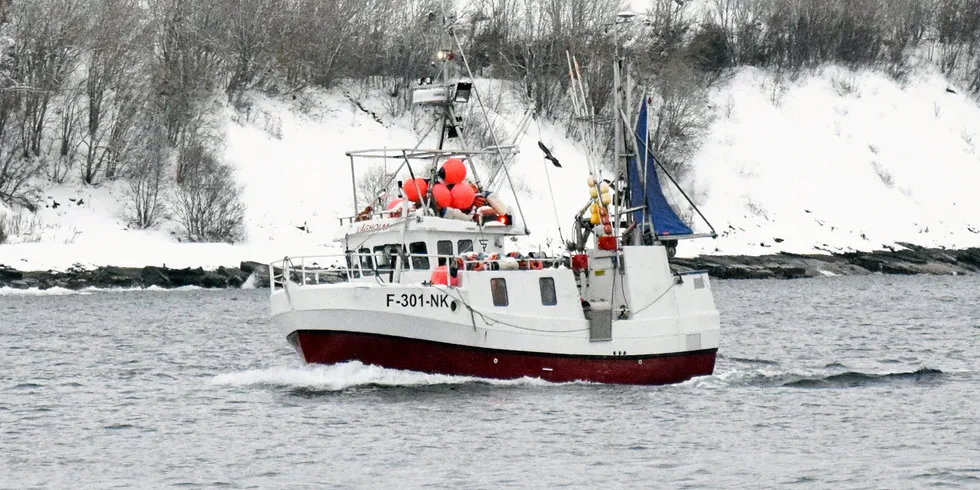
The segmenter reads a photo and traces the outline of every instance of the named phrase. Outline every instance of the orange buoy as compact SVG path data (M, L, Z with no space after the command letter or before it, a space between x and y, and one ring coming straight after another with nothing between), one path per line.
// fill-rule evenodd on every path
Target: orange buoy
M446 184L457 184L462 182L466 176L466 168L463 160L456 158L449 158L444 163L439 173L440 176Z
M390 217L400 217L402 212L401 207L404 200L400 198L395 198L388 203L386 207Z
M422 199L426 194L428 190L428 184L426 180L422 178L417 178L413 179L409 179L403 183L402 188L403 193L408 200L416 202L421 202Z
M435 202L438 207L443 208L451 207L453 197L451 192L445 184L440 183L432 186L432 195Z
M451 191L452 197L451 207L462 210L470 208L473 204L475 199L475 193L472 187L468 185L454 185Z
M447 265L436 266L430 276L430 281L435 285L443 285L455 287L459 285L459 277L452 277L449 272Z

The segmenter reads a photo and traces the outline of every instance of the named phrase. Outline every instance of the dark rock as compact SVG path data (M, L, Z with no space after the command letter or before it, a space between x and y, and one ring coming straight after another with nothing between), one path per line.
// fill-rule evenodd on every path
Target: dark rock
M92 281L97 287L114 288L128 288L141 287L142 283L139 274L140 269L126 269L110 266L100 267L91 273Z
M248 275L260 270L265 270L268 275L268 265L257 262L251 261L243 261L240 265L240 270Z
M882 262L880 271L887 274L906 275L913 275L918 273L920 271L914 265L906 262Z
M0 282L5 282L10 281L19 280L23 278L23 273L14 269L10 268L6 266L0 266Z
M238 268L231 268L219 267L217 272L226 278L227 287L234 288L240 288L250 276Z
M244 280L238 276L228 276L226 279L226 287L231 288L235 288L237 289L242 287Z
M27 281L23 280L14 280L7 283L8 286L15 289L28 289L31 287Z
M786 279L797 279L801 278L812 277L805 267L792 267L778 266L770 269L775 277Z
M202 277L200 282L198 285L201 287L210 289L227 287L227 276L220 274L215 271L206 271Z
M201 286L205 276L205 271L200 267L196 268L172 269L168 269L168 276L173 287L194 286Z
M270 287L270 278L267 272L264 274L258 272L254 272L250 277L252 281L251 283L252 287L257 288L266 288Z
M155 286L165 288L170 287L171 282L165 270L159 267L153 266L146 266L141 271L140 277L143 287Z
M710 276L721 279L766 279L773 278L774 274L770 271L766 269L753 266L735 265L725 265L721 266L708 266L707 270Z
M881 272L882 268L883 260L872 256L861 254L847 254L845 256L848 262L858 266L871 272Z

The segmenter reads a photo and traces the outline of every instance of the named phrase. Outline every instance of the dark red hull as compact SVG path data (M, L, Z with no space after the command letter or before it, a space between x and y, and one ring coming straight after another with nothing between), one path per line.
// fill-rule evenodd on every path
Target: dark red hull
M717 349L703 350L664 355L638 356L581 356L531 353L477 348L422 340L363 333L327 331L299 331L290 334L288 339L307 363L330 364L352 361L388 368L451 375L468 376L497 379L512 379L524 377L539 378L554 382L586 381L603 383L655 385L683 382L697 376L712 375Z

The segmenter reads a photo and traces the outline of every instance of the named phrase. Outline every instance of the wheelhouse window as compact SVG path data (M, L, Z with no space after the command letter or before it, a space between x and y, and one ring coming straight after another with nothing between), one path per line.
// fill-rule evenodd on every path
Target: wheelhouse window
M397 259L401 253L401 246L397 244L387 244L374 247L374 254L377 265L377 271L380 273L392 272L395 268Z
M506 281L502 278L491 278L490 284L493 301L494 306L501 307L505 307L509 305Z
M557 303L557 296L556 294L554 278L550 277L539 278L539 283L542 305L547 306L555 306Z
M425 242L414 242L409 244L409 252L413 255L411 259L412 267L415 270L428 270L430 266L428 257L420 257L414 255L427 255L427 247Z
M360 248L358 251L360 262L361 273L366 276L370 276L374 274L374 268L372 260L371 250L368 248Z
M458 240L457 245L458 254L462 254L474 251L473 245L473 241L468 239L464 240Z
M359 266L359 262L354 254L350 251L348 251L346 257L346 265L351 277L355 278L359 278L361 275Z
M437 254L440 256L438 260L439 265L447 265L447 258L442 256L450 256L454 255L453 250L453 244L451 240L441 240L437 242Z

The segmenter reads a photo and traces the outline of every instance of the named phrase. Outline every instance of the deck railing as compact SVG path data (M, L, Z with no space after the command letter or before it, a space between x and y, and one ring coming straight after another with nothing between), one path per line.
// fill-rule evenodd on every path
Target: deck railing
M500 262L508 260L531 263L537 262L540 268L558 268L567 265L567 258L559 257L528 257L468 258L458 255L402 253L391 254L390 259L398 259L394 265L379 265L374 261L379 257L376 252L352 252L345 253L289 257L269 263L270 290L274 291L284 286L286 280L299 286L326 284L349 281L363 277L379 276L386 281L402 274L413 272L431 272L442 263L460 265L462 269L478 272L500 270ZM426 259L427 267L407 267L422 258ZM370 269L362 268L366 264L370 264Z

